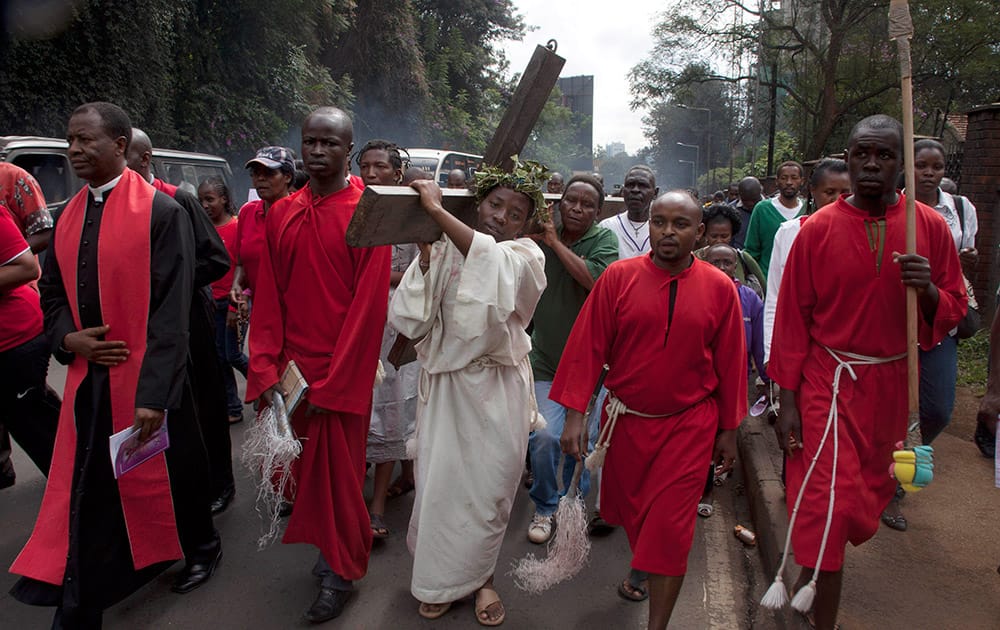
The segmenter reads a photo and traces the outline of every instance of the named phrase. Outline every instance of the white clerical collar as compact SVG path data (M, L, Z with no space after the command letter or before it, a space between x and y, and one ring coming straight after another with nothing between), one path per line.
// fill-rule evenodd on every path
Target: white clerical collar
M155 178L151 171L147 179L148 183L152 184L150 185L154 184Z
M88 185L89 191L95 202L102 203L103 201L104 194L114 188L118 184L124 173L124 171L119 176L96 188Z

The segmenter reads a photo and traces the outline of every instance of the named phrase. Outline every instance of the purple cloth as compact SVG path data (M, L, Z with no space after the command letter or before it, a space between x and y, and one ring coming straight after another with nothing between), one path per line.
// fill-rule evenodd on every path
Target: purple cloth
M771 382L764 369L763 330L763 315L764 305L761 299L753 290L734 279L737 286L743 317L745 332L746 345L748 353L748 365L751 358L757 369L758 373L765 383Z

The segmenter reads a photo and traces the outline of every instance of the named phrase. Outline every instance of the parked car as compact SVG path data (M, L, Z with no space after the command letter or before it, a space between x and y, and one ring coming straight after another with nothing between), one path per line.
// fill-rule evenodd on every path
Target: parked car
M482 161L483 156L459 152L434 149L418 148L405 150L409 156L411 166L421 168L431 174L441 187L447 187L448 172L455 169L461 169L465 171L467 180L471 181L475 172L479 168Z
M84 182L75 176L67 156L68 143L63 139L32 136L0 136L0 161L11 162L31 173L40 184L50 211L57 217L71 197L84 186ZM222 176L228 185L232 176L230 166L223 158L212 155L164 149L154 149L151 164L154 176L195 194L199 183L209 176Z

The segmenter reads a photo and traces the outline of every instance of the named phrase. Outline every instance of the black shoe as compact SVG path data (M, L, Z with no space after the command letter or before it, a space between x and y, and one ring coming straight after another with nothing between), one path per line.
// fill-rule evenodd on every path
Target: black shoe
M294 503L286 501L282 501L279 506L278 513L280 517L287 517L291 515L294 507Z
M346 605L353 595L353 591L346 591L323 587L312 605L304 615L305 620L314 623L321 623L338 617L343 611Z
M225 511L233 501L235 494L235 486L230 484L210 505L212 515L216 515Z
M887 526L895 530L903 532L907 531L908 525L906 518L902 515L892 516L884 512L881 517L882 522Z
M187 593L197 588L209 580L217 567L222 557L222 548L220 543L216 552L210 560L204 561L200 561L186 565L176 579L171 589L173 592L182 594Z

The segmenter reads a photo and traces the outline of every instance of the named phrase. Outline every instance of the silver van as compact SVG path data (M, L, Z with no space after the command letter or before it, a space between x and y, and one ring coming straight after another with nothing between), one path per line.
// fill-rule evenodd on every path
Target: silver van
M64 139L30 136L0 136L0 161L11 162L33 175L41 186L50 212L57 216L71 197L84 186L84 182L75 176L67 156L68 143ZM223 158L213 155L154 148L151 165L154 176L195 194L199 183L209 176L220 176L229 184L232 177L230 166Z
M441 187L447 187L448 172L455 169L461 169L465 171L467 180L472 181L474 174L482 162L482 156L454 151L420 148L414 148L405 150L409 157L411 166L420 168L431 174Z

